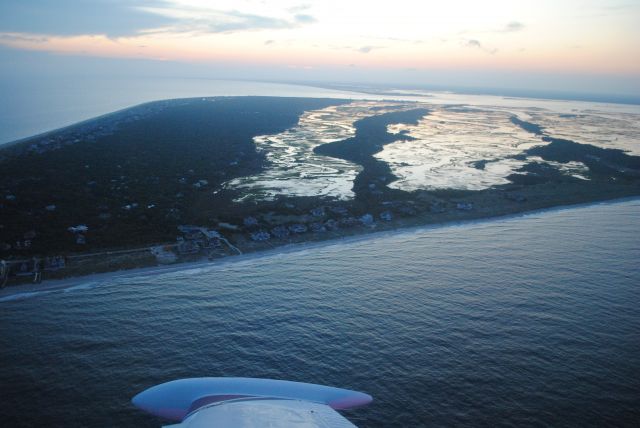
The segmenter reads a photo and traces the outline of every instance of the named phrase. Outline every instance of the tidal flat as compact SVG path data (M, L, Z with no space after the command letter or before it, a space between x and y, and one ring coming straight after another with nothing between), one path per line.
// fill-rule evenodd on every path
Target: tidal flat
M403 100L359 100L267 97L208 97L151 102L0 148L0 257L7 265L4 279L9 285L31 281L37 271L45 279L205 259L214 259L296 243L330 239L403 227L493 217L558 206L640 195L640 143L635 132L640 119L636 113L615 114L590 107L568 113L537 107L479 106Z

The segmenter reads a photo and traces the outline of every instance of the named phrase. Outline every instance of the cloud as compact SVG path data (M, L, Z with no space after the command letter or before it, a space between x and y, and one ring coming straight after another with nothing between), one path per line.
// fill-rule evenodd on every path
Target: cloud
M226 11L222 12L214 12L209 15L180 19L177 24L169 29L170 31L187 32L220 33L228 33L232 32L271 29L277 29L292 28L298 26L296 23L283 19L266 16L250 14L237 11Z
M188 5L176 0L94 0L90 1L68 0L0 0L0 33L23 33L64 36L91 35L103 34L113 38L141 34L175 32L226 33L241 31L296 28L316 22L313 16L303 12L300 6L294 13L283 10L273 10L274 15L270 16L237 10L220 10L206 3L201 6Z
M369 53L373 50L377 49L381 49L385 47L381 46L374 46L366 45L368 46L363 46L356 49L355 50L361 53L365 54Z
M147 30L147 33L157 32L168 33L229 33L243 31L252 31L297 28L316 21L313 16L305 14L297 14L292 16L278 17L261 15L234 10L219 10L204 6L182 6L178 7L144 7L148 12L171 18L175 21L173 25Z
M294 17L296 22L303 24L308 24L317 22L317 21L313 16L306 14L296 14Z
M462 44L466 47L481 50L487 53L492 55L496 53L497 53L498 50L494 48L492 49L485 47L479 40L475 39L468 39Z
M466 41L466 46L469 47L482 48L482 45L480 41L473 39Z
M510 21L505 25L501 28L497 29L472 30L466 29L458 32L457 35L467 35L484 34L507 33L511 33L521 31L527 27L524 23L517 21Z
M31 33L66 36L92 34L104 34L110 37L115 37L131 35L146 28L158 27L170 24L174 20L170 18L145 12L139 7L160 7L167 4L164 0L138 0L134 2L129 2L121 0L96 0L88 1L66 0L0 0L0 31L7 33Z
M293 6L288 8L287 11L289 11L291 13L299 13L307 10L311 8L311 5L309 4L301 4L299 5Z
M356 47L349 45L331 45L327 48L334 50L348 50L358 52L363 54L367 54L376 49L382 49L386 47L384 46L367 45Z
M264 43L264 45L271 45L275 43L275 40L266 40Z
M365 37L362 38L364 38L372 40L381 40L391 42L405 43L412 44L421 44L426 43L425 40L419 39L411 39L407 38L391 37L369 36Z
M506 25L502 31L503 32L515 32L523 30L526 26L522 23L517 21L511 21Z
M4 41L7 42L24 42L32 44L45 43L49 40L47 37L25 34L18 33L14 34L10 33L0 33L0 42Z

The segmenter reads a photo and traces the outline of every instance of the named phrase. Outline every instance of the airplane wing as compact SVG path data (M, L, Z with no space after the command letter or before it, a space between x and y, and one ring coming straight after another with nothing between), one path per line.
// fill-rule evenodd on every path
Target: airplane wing
M181 422L170 427L174 428L237 427L258 427L351 428L356 427L335 410L348 409L365 405L372 401L372 397L364 393L338 388L312 384L278 380L246 378L191 378L164 383L150 388L136 395L132 400L135 406L152 414L167 419Z

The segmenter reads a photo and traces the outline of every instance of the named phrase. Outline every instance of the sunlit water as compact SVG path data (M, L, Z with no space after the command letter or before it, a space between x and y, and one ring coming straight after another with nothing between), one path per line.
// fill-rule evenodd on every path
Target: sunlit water
M347 98L362 96L348 92L303 86L259 82L204 79L174 78L104 78L88 76L84 78L64 78L48 75L46 79L26 78L0 81L0 144L48 131L142 103L166 99L214 96L287 96L321 98Z
M259 174L237 178L225 184L226 187L245 190L239 199L251 198L260 200L271 199L277 195L300 196L324 196L339 199L347 199L354 196L352 191L353 181L362 168L358 165L342 159L319 155L313 152L314 148L320 145L349 138L355 135L354 121L376 114L382 114L400 109L408 109L415 106L399 103L364 101L357 101L345 105L335 106L308 112L302 115L297 126L278 134L260 136L253 138L258 150L266 155L267 167Z
M71 289L0 302L0 413L3 426L153 427L161 424L133 408L128 400L139 391L157 383L188 376L258 376L321 383L366 391L376 398L369 407L347 414L360 427L465 426L636 426L640 418L640 200L534 213L523 217L434 228L416 229L196 267L81 281Z
M225 185L240 190L240 198L271 199L279 195L322 196L344 199L353 198L352 185L360 167L344 160L314 154L313 149L318 145L351 137L354 132L353 123L366 116L384 113L390 104L388 95L376 95L292 85L200 79L77 79L72 82L52 80L47 82L3 84L0 100L0 142L23 137L146 101L170 98L222 95L259 95L348 98L356 100L352 104L304 113L296 126L279 134L257 136L254 140L258 149L265 154L268 164L260 174L236 179ZM432 111L416 126L390 126L390 132L406 131L415 141L401 141L388 145L376 157L388 163L398 179L390 186L405 190L450 188L478 190L507 183L507 176L526 163L512 158L533 145L545 143L510 122L509 118L514 115L543 126L548 135L606 148L617 148L640 155L640 106L574 101L545 100L423 91L409 91L423 96L409 96L400 92L392 96L397 100L412 101L412 107L424 107ZM586 177L586 167L579 163L551 164L565 173L580 178ZM476 168L478 161L488 161L483 168Z
M507 177L529 162L543 160L537 157L530 157L520 160L513 158L531 147L548 144L539 137L526 131L511 122L510 117L517 116L539 123L536 119L561 116L560 114L536 109L521 110L485 107L479 108L431 106L431 113L423 118L417 125L392 125L387 128L393 133L403 132L414 140L400 141L388 145L375 157L388 163L398 180L389 185L394 188L405 190L453 188L457 189L478 190L509 183ZM640 140L636 135L618 143L609 141L603 142L592 137L588 141L596 146L626 149L633 147L640 151ZM559 163L548 161L545 162L567 174L583 178L588 169L582 162ZM578 130L579 124L573 125L569 122L563 122L562 132L561 137L571 130L576 134L573 138L577 141L583 141L578 135L591 135L588 128ZM595 115L593 128L603 133L605 129L614 131L620 122L603 123ZM479 168L478 161L488 161ZM549 131L552 136L557 136Z
M592 110L567 114L548 112L531 111L531 121L545 127L545 132L557 138L563 138L600 147L621 149L635 155L640 155L640 115L637 114Z
M501 105L499 97L494 97L495 106L432 104L433 100L407 104L384 101L358 101L345 105L304 113L297 126L277 134L254 137L257 148L265 153L268 162L261 174L238 178L226 183L225 187L243 190L239 199L272 199L277 195L320 196L348 199L354 196L352 189L354 179L361 169L358 165L339 159L315 154L312 150L319 145L352 137L355 133L354 122L368 116L382 114L394 108L427 108L430 112L415 125L395 124L388 126L388 132L405 134L412 139L402 139L387 145L375 157L387 163L397 179L389 187L410 191L421 189L457 189L478 190L509 183L507 177L529 162L545 162L538 157L514 158L533 146L549 144L538 136L524 130L509 120L514 116L543 126L547 135L559 138L570 138L575 141L600 147L627 150L631 155L640 151L640 135L636 132L640 122L640 114L617 112L602 104L602 111L592 110L596 103L574 103L576 114L560 113L569 109L563 104L557 105L549 101L539 101L545 108L533 106L527 108L511 104ZM570 176L585 179L589 169L581 162L558 163L546 161L549 165ZM555 112L547 109L556 106Z
M526 163L509 157L521 153L528 148L541 144L540 139L516 126L509 120L511 115L505 112L462 108L440 108L435 108L416 125L398 125L389 127L390 132L403 132L416 139L411 141L401 141L386 146L376 157L388 163L399 180L391 184L392 187L404 190L451 188L477 190L509 182L505 177ZM483 168L476 168L473 163L482 160L490 160Z

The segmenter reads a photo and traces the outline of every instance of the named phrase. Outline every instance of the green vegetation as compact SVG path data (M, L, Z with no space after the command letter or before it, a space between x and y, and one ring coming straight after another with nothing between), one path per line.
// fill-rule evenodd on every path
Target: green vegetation
M543 146L537 146L526 151L530 155L539 156L545 160L566 163L573 161L581 162L587 166L592 174L621 177L638 177L637 171L640 170L640 157L636 156L630 156L622 150L596 147L591 145L577 143L569 140L545 137L542 139L550 144Z
M412 110L393 112L367 117L355 122L356 134L353 138L326 144L317 147L313 150L319 154L344 159L361 165L363 169L355 179L353 189L357 198L368 198L381 192L390 192L386 184L398 179L392 173L387 163L376 159L373 155L381 151L385 145L401 140L412 140L412 137L402 134L392 134L387 132L387 126L393 124L417 124L420 119L429 113L428 109L418 108Z
M210 98L166 101L147 104L95 120L17 144L0 150L0 258L16 254L16 243L27 241L31 245L17 251L19 256L25 255L129 247L176 240L176 225L188 223L210 224L212 216L225 217L233 194L219 189L222 183L232 178L259 172L265 159L256 149L252 139L257 135L277 133L295 125L303 112L346 102L341 100L257 97ZM77 244L77 236L66 229L77 225L87 225L86 244Z
M396 179L388 165L374 156L387 144L413 138L403 133L387 133L388 124L415 124L430 111L422 108L384 113L374 107L370 116L355 122L356 136L316 147L315 152L351 161L364 167L354 181L355 199L343 202L325 196L309 197L280 196L271 201L237 200L244 193L224 185L234 178L259 173L265 166L267 157L254 146L254 136L277 134L296 124L302 112L343 104L345 100L257 97L225 97L165 101L145 104L0 149L0 258L14 261L13 272L23 268L27 281L31 264L15 261L41 255L47 267L57 255L69 255L65 269L47 271L47 277L79 274L154 264L157 260L145 247L161 243L161 251L175 253L174 260L182 261L235 254L230 245L199 246L200 233L214 233L206 239L215 244L218 237L246 252L289 243L323 239L399 227L494 216L566 204L640 195L640 158L618 150L601 148L546 136L540 126L513 118L513 123L541 137L541 144L515 157L528 162L508 178L511 183L477 191L450 189L403 191L387 187ZM476 160L472 165L480 170L493 160ZM179 233L178 225L198 225L189 232ZM180 245L165 246L181 235Z
M552 137L543 132L543 128L538 125L520 120L512 116L511 121L525 130L541 137L542 141L548 142L549 144L532 147L517 157L523 159L529 156L537 156L546 161L558 162L565 164L571 162L580 162L588 168L588 177L592 179L607 180L616 179L631 180L640 178L640 157L630 155L619 149L602 148L586 144L582 144L569 140ZM536 184L549 181L561 181L574 180L574 178L562 174L550 165L532 162L519 170L529 174L513 174L508 177L512 182L520 184Z

